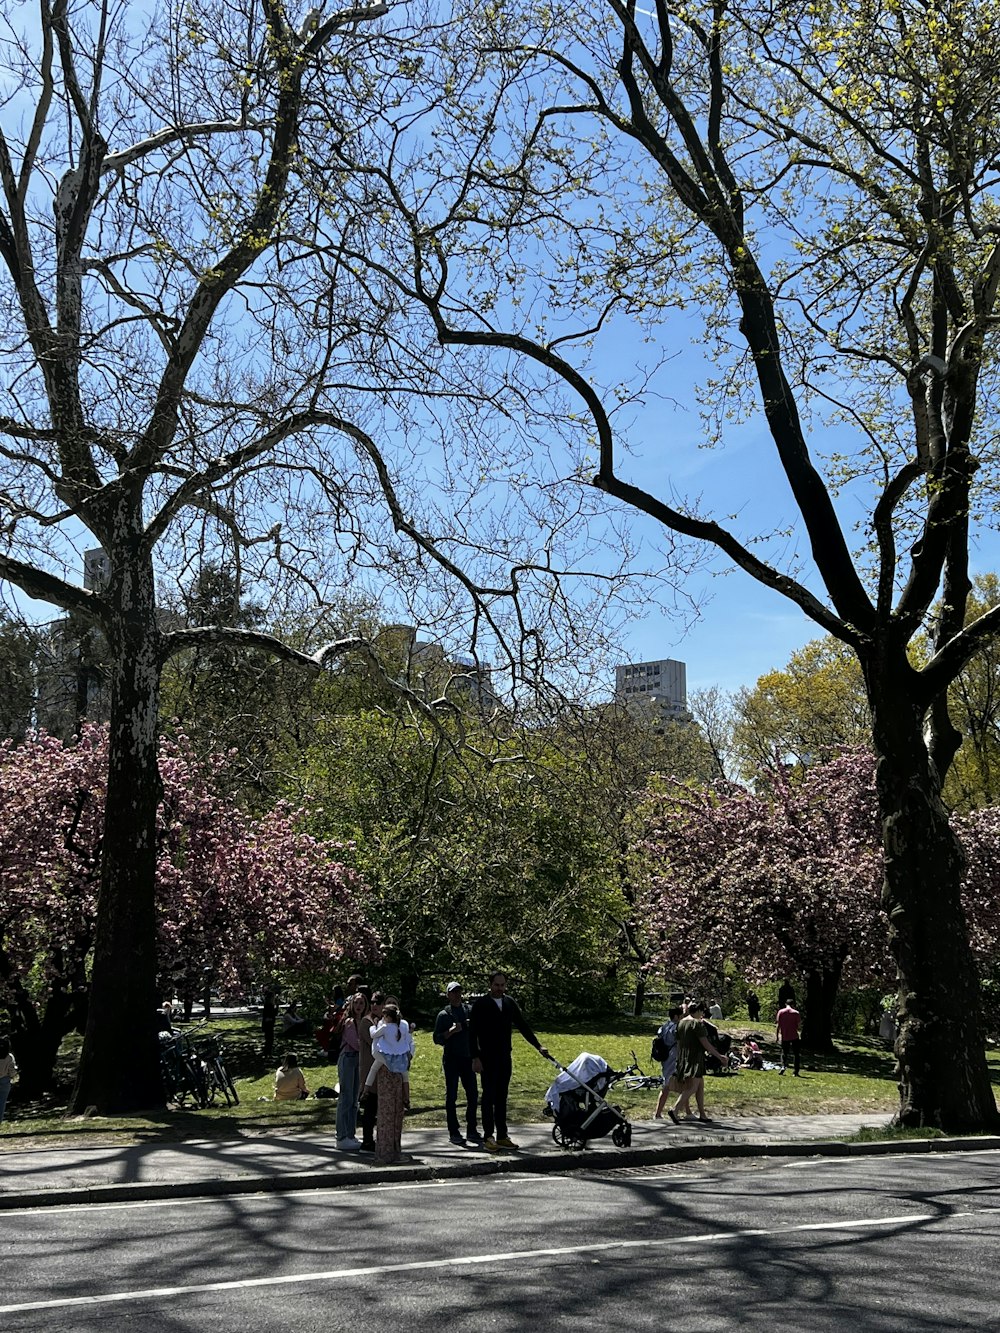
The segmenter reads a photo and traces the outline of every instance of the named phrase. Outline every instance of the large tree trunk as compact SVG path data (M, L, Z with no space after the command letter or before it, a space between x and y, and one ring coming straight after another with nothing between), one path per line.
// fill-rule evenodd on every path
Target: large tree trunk
M978 974L969 945L967 925L960 895L964 859L941 798L941 780L929 756L922 731L923 713L907 694L908 665L904 659L866 672L873 717L873 730L877 759L877 782L885 858L883 905L889 919L889 943L899 974L899 1028L895 1046L900 1095L897 1123L909 1126L935 1126L951 1131L995 1129L998 1118L986 1061Z
M829 1054L833 1049L833 1012L836 1001L843 966L842 961L822 970L815 969L806 972L806 990L804 1002L802 1040L803 1046L812 1051Z
M157 744L160 669L152 565L139 548L141 521L137 506L121 521L121 548L111 551L111 576L106 595L112 607L109 647L111 689L108 785L89 1012L73 1106L78 1113L92 1105L105 1115L164 1105L156 1032L157 977L155 917L156 814L160 796Z
M21 1100L32 1100L52 1091L55 1086L55 1067L62 1040L74 1028L78 1010L78 997L74 978L64 976L61 971L61 959L58 953L50 961L54 974L42 1012L20 977L13 972L7 954L0 948L0 974L13 995L11 1013L16 1018L11 1033L12 1048L18 1065L18 1092Z
M646 978L644 973L638 971L636 978L634 997L633 1012L633 1017L641 1017L644 1011L646 988Z

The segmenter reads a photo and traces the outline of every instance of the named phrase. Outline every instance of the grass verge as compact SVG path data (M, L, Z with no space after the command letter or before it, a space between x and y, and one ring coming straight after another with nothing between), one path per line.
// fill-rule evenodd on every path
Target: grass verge
M261 1058L259 1025L254 1017L218 1019L203 1027L220 1037L242 1101L238 1107L211 1107L204 1110L170 1109L118 1118L67 1118L61 1099L26 1104L11 1100L8 1120L0 1128L0 1147L13 1148L70 1137L78 1143L128 1139L144 1142L236 1137L272 1132L335 1131L336 1103L325 1099L279 1104L271 1100L277 1058L266 1063ZM750 1071L707 1079L706 1102L710 1114L725 1116L857 1113L891 1114L897 1104L892 1052L876 1039L846 1038L831 1055L805 1059L800 1077ZM566 1065L583 1050L599 1054L617 1069L629 1064L634 1052L644 1071L657 1072L648 1052L658 1019L613 1018L537 1028L539 1038L557 1060ZM510 1105L510 1123L537 1122L555 1068L515 1034ZM411 1073L412 1125L430 1127L444 1124L443 1091L440 1056L427 1031L417 1032L417 1052ZM318 1049L296 1048L310 1089L337 1083L336 1065L328 1063ZM656 1089L629 1093L619 1086L613 1098L634 1121L652 1117L657 1098ZM766 1046L774 1034L769 1027L736 1022L723 1026L735 1035L751 1032ZM64 1047L61 1071L68 1092L78 1048L71 1042ZM1000 1084L1000 1054L990 1052L994 1081ZM886 1137L881 1130L868 1136Z

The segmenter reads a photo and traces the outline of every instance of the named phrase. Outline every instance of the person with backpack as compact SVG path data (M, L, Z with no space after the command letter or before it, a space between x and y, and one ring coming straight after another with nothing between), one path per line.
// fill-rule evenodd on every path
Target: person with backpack
M651 1059L660 1061L662 1072L662 1087L653 1119L661 1120L672 1088L677 1058L677 1025L683 1012L679 1006L669 1008L667 1020L662 1024L653 1040L651 1051Z

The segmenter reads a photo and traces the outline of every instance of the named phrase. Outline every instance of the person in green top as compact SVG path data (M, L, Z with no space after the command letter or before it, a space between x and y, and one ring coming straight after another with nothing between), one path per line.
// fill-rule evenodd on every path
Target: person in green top
M704 1097L705 1052L719 1059L725 1066L725 1059L710 1041L704 1021L705 1008L701 1001L692 1001L687 1007L687 1016L679 1023L677 1031L677 1059L675 1078L680 1094L673 1107L668 1110L669 1117L675 1124L679 1123L681 1114L690 1115L690 1097L695 1095L700 1121L710 1123L712 1119L705 1114Z

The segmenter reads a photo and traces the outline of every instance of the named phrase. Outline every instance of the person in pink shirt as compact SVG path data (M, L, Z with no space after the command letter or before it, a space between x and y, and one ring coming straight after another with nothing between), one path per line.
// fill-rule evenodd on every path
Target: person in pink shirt
M776 1040L780 1042L782 1053L782 1068L779 1072L784 1073L790 1054L794 1060L794 1076L800 1076L800 1033L801 1015L790 998L778 1012L776 1026Z

